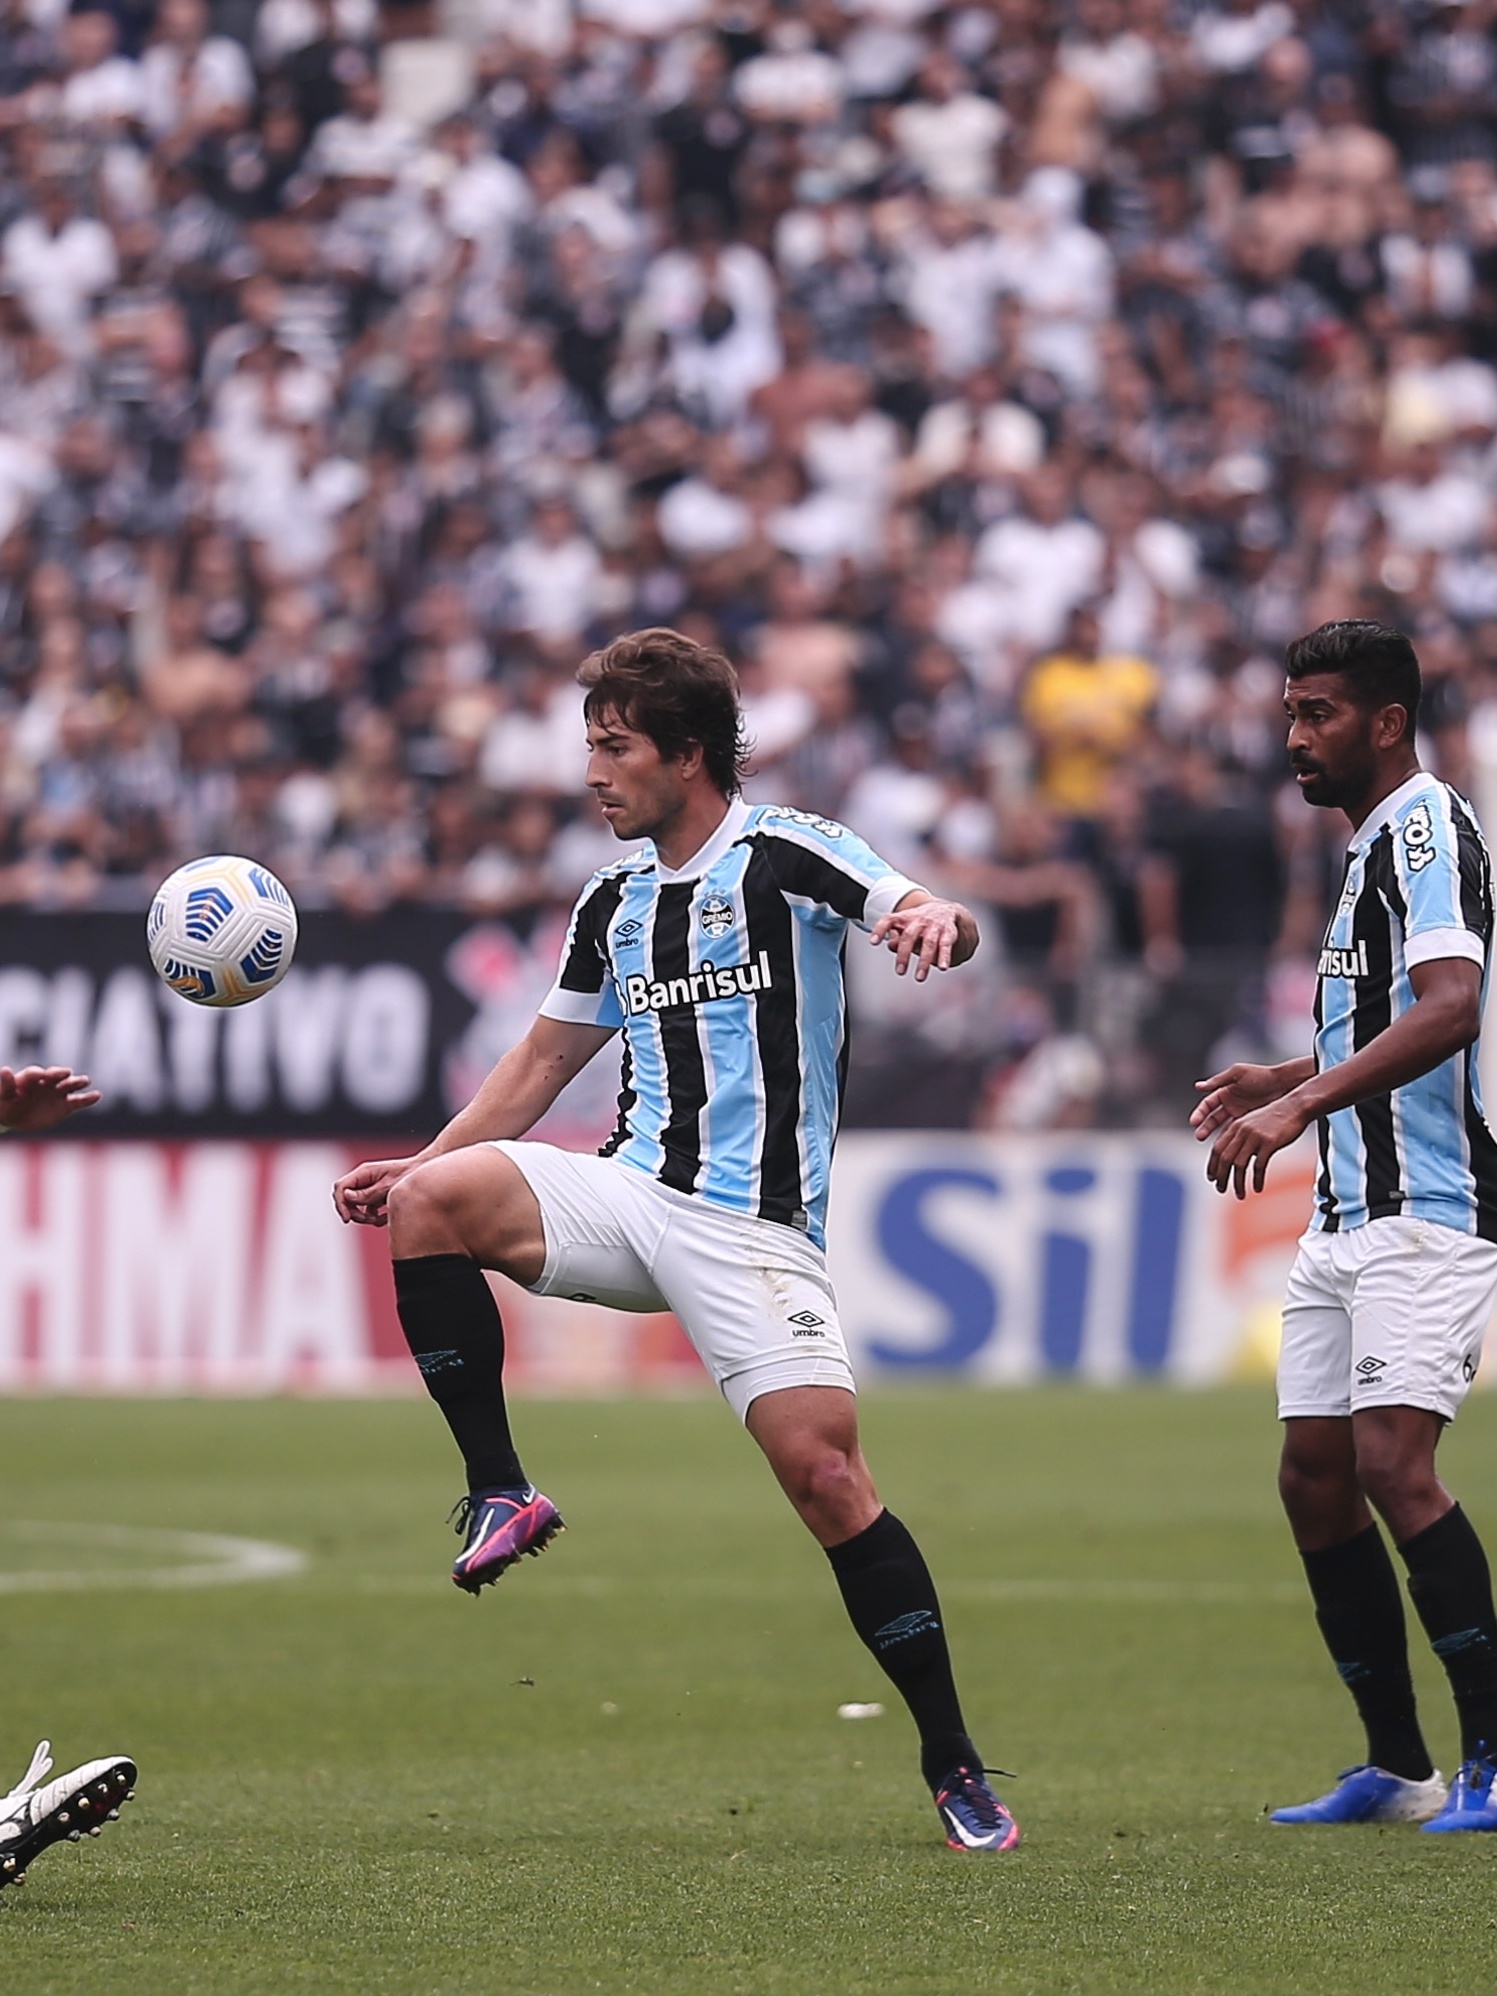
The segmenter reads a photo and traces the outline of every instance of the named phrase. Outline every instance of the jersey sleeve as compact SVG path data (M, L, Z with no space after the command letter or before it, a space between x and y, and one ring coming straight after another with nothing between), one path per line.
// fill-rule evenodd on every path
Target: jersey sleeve
M786 898L832 917L869 929L919 885L890 865L848 827L810 813L786 810L767 814L757 833L772 867L777 884Z
M592 880L573 910L555 982L538 1009L541 1017L613 1030L623 1027L623 1015L606 951L606 928L620 896L620 883L612 879Z
M1492 934L1492 898L1488 857L1479 831L1459 803L1440 790L1423 794L1402 814L1393 828L1395 874L1404 902L1404 957L1409 968L1437 960L1457 958L1483 965Z

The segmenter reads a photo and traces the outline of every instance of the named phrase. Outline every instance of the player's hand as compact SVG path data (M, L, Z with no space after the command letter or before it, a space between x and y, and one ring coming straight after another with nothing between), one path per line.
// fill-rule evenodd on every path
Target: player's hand
M1216 1140L1207 1162L1207 1175L1220 1194L1231 1188L1239 1200L1245 1199L1249 1188L1258 1193L1264 1189L1266 1169L1271 1157L1297 1140L1313 1119L1292 1094L1233 1119Z
M419 1162L416 1156L398 1159L368 1161L355 1167L336 1181L332 1189L335 1208L345 1223L382 1227L388 1225L388 1199L393 1186Z
M902 907L882 917L871 932L870 941L875 946L883 944L896 954L896 974L905 975L914 962L916 982L925 980L933 968L945 971L969 959L978 945L976 922L968 910L957 902L931 898L910 906Z
M30 1066L17 1071L0 1066L0 1128L16 1131L37 1132L54 1126L73 1113L99 1103L102 1092L92 1086L87 1076L76 1074L65 1066L44 1067Z
M1280 1098L1293 1085L1275 1066L1238 1063L1194 1084L1203 1097L1191 1114L1189 1121L1198 1141L1205 1141L1227 1123Z

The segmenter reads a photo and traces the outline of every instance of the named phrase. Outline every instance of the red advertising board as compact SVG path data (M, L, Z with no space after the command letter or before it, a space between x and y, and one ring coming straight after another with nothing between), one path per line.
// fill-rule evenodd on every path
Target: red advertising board
M0 1154L0 1391L229 1392L420 1390L395 1314L385 1233L341 1225L330 1202L331 1182L356 1158L378 1153L378 1146L305 1141L11 1143ZM528 1295L496 1279L503 1306L512 1381L535 1391L615 1391L701 1383L695 1357L672 1317L625 1315Z

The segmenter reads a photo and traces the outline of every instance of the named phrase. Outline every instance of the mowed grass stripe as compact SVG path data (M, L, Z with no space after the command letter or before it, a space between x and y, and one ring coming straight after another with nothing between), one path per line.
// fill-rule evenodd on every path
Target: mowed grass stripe
M0 1517L251 1538L304 1552L303 1575L188 1592L11 1593L0 1610L0 1783L18 1776L35 1737L50 1735L63 1762L122 1748L142 1762L140 1797L101 1841L45 1855L24 1890L0 1893L0 1987L19 1992L336 1990L561 1996L574 1990L759 1992L1469 1990L1497 1939L1496 1840L1424 1839L1407 1831L1285 1832L1266 1825L1265 1807L1319 1791L1359 1746L1347 1703L1322 1654L1273 1496L1274 1422L1266 1393L927 1392L866 1402L868 1448L887 1498L919 1534L943 1585L971 1722L989 1758L1020 1771L1009 1792L1028 1837L1015 1859L972 1863L942 1849L898 1703L848 1631L821 1555L796 1526L751 1447L714 1402L527 1405L518 1420L528 1466L566 1511L570 1533L475 1604L449 1587L443 1515L457 1493L441 1423L424 1403L0 1403ZM1447 1443L1448 1470L1475 1518L1497 1541L1497 1407L1478 1396ZM1416 1662L1436 1750L1449 1766L1455 1731L1438 1670L1421 1654ZM836 1705L877 1698L886 1717L847 1724Z

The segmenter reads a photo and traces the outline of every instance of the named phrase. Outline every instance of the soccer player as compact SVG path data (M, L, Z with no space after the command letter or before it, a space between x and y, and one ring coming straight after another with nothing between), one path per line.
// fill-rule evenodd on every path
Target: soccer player
M624 636L583 663L589 787L618 839L646 844L597 873L576 904L556 983L526 1037L501 1059L465 1109L416 1157L362 1164L333 1188L344 1221L389 1225L399 1315L412 1353L464 1456L468 1483L454 1581L475 1593L561 1528L556 1507L527 1481L512 1441L502 1385L503 1329L484 1269L499 1270L529 1290L638 1311L672 1310L828 1558L855 1629L908 1704L920 1732L922 1769L953 1849L997 1852L1018 1843L1018 1825L987 1783L958 1702L936 1590L914 1538L880 1502L859 1447L853 1381L823 1251L829 1171L847 1053L843 952L850 923L869 930L918 981L969 959L979 942L971 913L903 878L844 827L791 809L747 805L739 795L745 748L735 672L721 653L661 628ZM620 1030L625 1049L617 1129L597 1157L521 1140L571 1078Z
M120 1804L131 1797L137 1776L134 1763L123 1755L92 1761L45 1783L52 1766L49 1741L39 1743L21 1783L0 1797L0 1888L23 1882L29 1861L50 1845L65 1839L77 1842L84 1833L98 1834L105 1822L117 1818ZM17 1072L0 1066L0 1132L41 1132L101 1100L86 1076L74 1074L67 1067L28 1067Z
M1275 1823L1421 1822L1427 1832L1497 1831L1497 1625L1487 1559L1473 1525L1438 1477L1435 1450L1473 1380L1497 1289L1497 1148L1481 1107L1475 1054L1493 939L1493 891L1487 850L1469 804L1418 765L1414 742L1421 688L1417 657L1405 636L1370 621L1329 622L1288 647L1286 699L1290 764L1307 802L1344 811L1352 829L1342 888L1320 955L1314 1056L1273 1066L1236 1065L1207 1079L1192 1119L1199 1139L1213 1141L1207 1171L1219 1191L1261 1190L1269 1159L1316 1124L1321 1158L1313 1214L1288 1282L1279 1370L1279 1409L1285 1432L1279 1485L1326 1644L1367 1730L1367 1759L1318 1800L1274 1812ZM1376 1517L1381 1519L1407 1568L1409 1596L1449 1680L1459 1719L1462 1764L1450 1790L1431 1762L1415 1708L1398 1580Z

